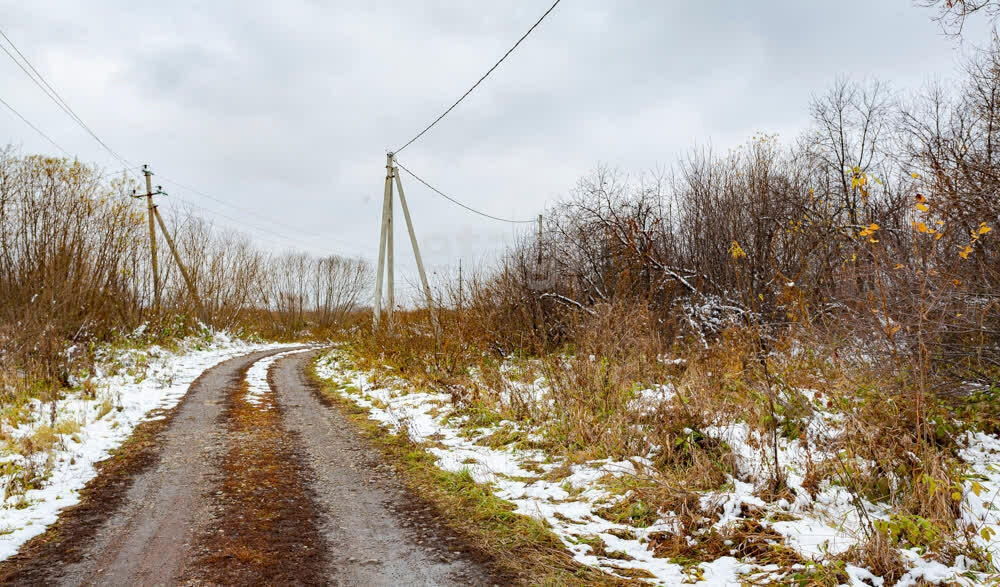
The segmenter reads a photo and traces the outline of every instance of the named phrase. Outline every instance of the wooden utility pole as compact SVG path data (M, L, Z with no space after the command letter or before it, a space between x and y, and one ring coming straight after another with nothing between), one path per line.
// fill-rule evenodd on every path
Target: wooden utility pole
M143 172L145 177L146 187L146 195L140 195L133 193L134 198L145 197L147 200L147 210L150 240L151 262L154 290L154 310L159 311L161 299L158 268L156 238L154 219L154 211L153 196L160 194L152 191L151 179L152 173L147 164L143 166Z
M393 187L397 191L407 227L423 290L434 327L436 336L440 335L439 325L434 307L434 303L424 267L408 206L405 197L398 171L395 165L393 153L388 153L386 181L383 204L383 214L380 241L380 248L374 312L374 327L379 327L381 314L383 269L386 269L388 286L389 320L390 333L392 326L392 314L394 306L394 271L393 248Z
M143 165L143 172L145 177L147 192L143 195L133 193L132 196L138 198L143 197L147 198L147 208L150 234L151 258L154 288L154 307L159 310L161 302L161 292L158 269L155 222L158 223L189 290L197 305L200 314L204 315L204 308L193 282L182 261L174 243L164 222L158 212L157 207L153 202L153 197L157 195L167 195L159 185L154 193L152 189L151 179L152 173L148 165Z

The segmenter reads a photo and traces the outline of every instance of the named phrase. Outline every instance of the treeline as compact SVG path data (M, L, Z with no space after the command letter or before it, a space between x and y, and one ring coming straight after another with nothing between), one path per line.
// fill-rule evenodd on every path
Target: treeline
M68 346L110 339L148 322L148 331L176 330L178 323L195 324L197 320L220 328L258 332L268 337L289 338L334 326L359 305L373 271L365 261L334 256L318 258L303 254L275 253L257 248L246 235L220 229L196 214L176 211L163 215L202 301L202 308L193 301L160 235L159 263L162 297L160 308L154 307L148 229L144 203L129 197L133 185L127 176L105 177L96 169L74 160L22 155L10 147L0 150L0 355L7 366L35 364L50 370L65 362L58 358Z
M920 349L936 366L991 383L1000 368L1000 246L991 230L1000 226L1000 50L996 46L968 63L964 83L953 89L934 84L912 95L898 95L879 82L841 81L811 102L812 126L796 140L786 143L765 134L732 151L694 150L668 173L635 176L602 167L580 181L571 195L548 212L541 244L529 237L511 251L503 269L467 288L466 306L477 312L486 336L512 346L528 341L539 350L572 342L575 324L601 307L641 308L654 316L648 327L667 340L711 337L732 321L760 327L765 346L773 334L792 325L819 326L859 343L879 339L899 354Z

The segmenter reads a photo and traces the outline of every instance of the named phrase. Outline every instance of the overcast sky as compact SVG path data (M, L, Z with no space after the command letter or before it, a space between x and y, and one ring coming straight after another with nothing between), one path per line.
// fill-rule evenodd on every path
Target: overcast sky
M376 258L386 151L408 140L458 97L547 9L552 0L482 1L380 1L167 2L0 0L0 26L97 134L131 163L150 163L167 192L236 219L266 247ZM905 0L708 0L564 0L526 42L471 96L434 129L400 155L400 161L450 195L495 215L529 219L571 189L579 177L601 162L636 172L669 165L696 143L726 150L762 130L791 139L808 124L808 100L842 75L886 80L901 92L935 78L952 79L967 50L942 35L930 12ZM476 217L402 176L424 254L435 271L446 271L462 258L468 267L512 238L511 226ZM0 96L70 152L112 171L117 163L49 101L8 58L0 52ZM0 110L0 139L27 152L54 153L52 147L6 110ZM413 278L407 239L401 229L396 236L398 264ZM168 183L167 177L243 208L238 211ZM970 42L983 43L988 36L971 31Z

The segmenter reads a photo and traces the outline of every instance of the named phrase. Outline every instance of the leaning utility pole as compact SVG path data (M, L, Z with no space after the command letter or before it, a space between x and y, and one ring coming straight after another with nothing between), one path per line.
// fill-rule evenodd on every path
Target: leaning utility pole
M161 229L190 293L195 301L200 313L204 315L204 308L193 282L182 261L174 243L164 222L158 212L157 207L153 202L153 196L160 195L168 195L162 190L162 186L157 186L157 191L153 193L151 181L152 173L148 165L142 165L146 183L146 194L136 194L133 189L132 198L146 198L149 227L151 251L151 259L154 288L154 308L159 311L161 299L157 257L156 234L154 220L159 223Z
M178 251L157 208L154 205L153 212L157 220L177 264L190 293L197 305L200 314L204 314L204 307L192 280L181 259Z
M388 283L388 325L391 333L393 322L393 315L395 302L394 293L393 226L393 203L394 187L398 194L427 304L436 335L439 335L439 325L434 307L433 299L426 275L412 221L394 158L394 154L390 152L387 156L386 173L379 251L378 269L373 317L373 326L378 329L381 318L383 273L385 273Z

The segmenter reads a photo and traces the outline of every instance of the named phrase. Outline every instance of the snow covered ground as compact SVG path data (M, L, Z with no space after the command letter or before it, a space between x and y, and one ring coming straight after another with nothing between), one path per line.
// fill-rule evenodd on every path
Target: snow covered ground
M368 410L370 417L397 433L404 431L416 442L425 442L442 470L454 472L467 470L478 483L490 485L497 496L513 504L519 513L545 520L579 562L622 577L637 576L628 569L649 573L649 583L671 586L696 579L702 585L733 585L751 578L763 582L791 581L787 569L739 560L736 556L722 556L710 562L682 565L655 556L649 541L656 533L677 532L674 512L656 512L657 520L646 528L605 520L598 511L629 497L609 488L608 480L640 474L650 455L639 455L623 461L600 460L571 465L569 475L552 482L545 475L566 465L561 459L532 449L492 448L476 442L503 430L519 429L518 424L507 421L474 430L462 429L463 420L455 414L450 395L417 390L402 380L375 386L368 374L352 369L345 356L336 351L319 359L317 374L334 382L341 395ZM809 562L842 552L861 541L861 523L850 494L842 487L824 481L814 498L803 486L808 455L798 441L782 440L779 451L793 497L768 504L754 495L755 483L732 478L723 490L703 492L700 504L705 511L722 511L712 530L738 522L747 508L766 511L772 529L784 536L786 544ZM967 483L963 505L966 521L1000 532L1000 438L980 433L967 437L967 447L961 455L981 478ZM745 423L738 422L705 430L707 435L724 441L732 448L741 477L755 482L766 475L767 460L760 441ZM929 583L971 585L989 578L971 573L962 558L950 567L923 557L915 548L901 552L909 570L898 585L914 585L921 579ZM839 415L820 411L809 425L809 436L817 441L836 434ZM633 409L645 410L672 397L667 385L640 393ZM852 585L881 585L886 582L865 569L849 565L844 569ZM1000 541L986 532L978 545L993 552L994 560L1000 560ZM872 519L887 519L891 512L883 505L865 502L865 508ZM531 392L543 402L545 389L536 382ZM594 549L594 537L600 537L604 549ZM814 445L811 458L819 456Z
M95 464L104 459L127 439L138 424L151 417L161 417L150 412L170 409L178 404L193 381L205 370L227 359L254 351L284 347L289 345L248 343L217 332L208 340L204 337L186 339L179 344L179 350L170 351L156 346L143 349L111 350L99 354L99 365L91 380L96 389L95 399L87 399L83 390L55 403L55 433L58 437L53 447L27 456L17 452L18 440L30 438L52 422L52 403L34 400L29 422L3 432L12 439L0 457L0 486L6 490L14 486L20 471L28 469L40 471L41 487L7 496L0 509L0 560L10 557L28 540L41 533L56 520L61 509L78 503L80 490L96 475ZM116 365L116 375L109 374L111 365Z

